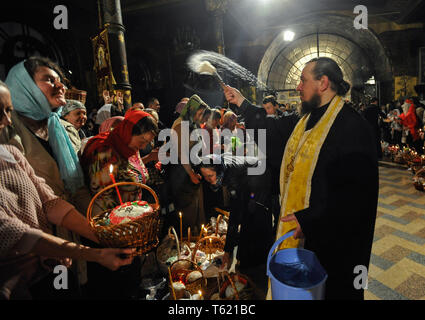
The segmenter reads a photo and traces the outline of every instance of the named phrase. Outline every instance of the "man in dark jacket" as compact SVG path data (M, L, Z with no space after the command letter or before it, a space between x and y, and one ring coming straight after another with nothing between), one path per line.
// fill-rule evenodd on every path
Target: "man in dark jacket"
M372 98L369 106L367 106L365 110L363 112L363 116L367 121L371 127L372 131L373 131L376 144L376 147L378 159L382 159L382 150L380 141L381 137L379 125L378 121L379 119L380 110L378 104L378 99L376 98Z
M263 100L262 105L266 112L268 116L275 116L280 117L284 115L282 111L279 108L279 104L276 100L275 96L271 95L267 95Z
M201 158L202 163L194 169L204 177L203 181L215 192L228 192L230 214L226 242L224 249L225 253L223 264L231 265L233 249L237 246L237 259L240 263L239 272L249 275L255 267L257 279L252 279L264 292L267 285L266 268L267 255L273 240L271 213L269 209L270 203L270 186L267 172L261 175L250 175L249 169L260 165L258 159L254 157L233 156L229 154L211 154ZM237 232L240 224L240 233Z

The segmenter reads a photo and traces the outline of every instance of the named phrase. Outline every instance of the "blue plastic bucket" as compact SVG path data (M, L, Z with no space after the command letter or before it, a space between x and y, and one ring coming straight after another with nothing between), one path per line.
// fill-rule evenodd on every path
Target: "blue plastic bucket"
M291 231L278 239L273 245L269 252L267 263L267 275L270 279L272 295L272 300L320 300L324 299L325 289L327 274L314 253L308 250L295 248L291 248L278 251L276 254L272 255L275 250L284 240L293 235L294 231Z

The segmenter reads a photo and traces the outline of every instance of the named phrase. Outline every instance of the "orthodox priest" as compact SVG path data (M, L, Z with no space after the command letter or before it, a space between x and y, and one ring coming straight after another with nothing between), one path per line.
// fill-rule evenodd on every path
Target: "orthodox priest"
M374 136L367 122L353 109L344 103L343 97L351 86L345 81L341 70L335 61L325 56L308 61L302 72L300 83L297 88L300 94L302 104L299 113L301 117L295 125L293 119L282 117L278 119L282 134L283 154L279 178L281 201L280 219L277 228L276 240L294 228L294 236L283 242L279 249L298 247L300 239L304 237L304 248L313 251L328 274L325 299L364 299L365 280L360 287L353 284L359 275L355 271L356 265L368 268L369 264L376 216L378 193L378 164ZM244 98L237 89L226 86L225 91L226 100L236 105L252 119L256 118L260 124L264 115ZM264 123L268 129L272 120ZM289 131L289 140L284 140ZM272 298L269 290L268 299Z

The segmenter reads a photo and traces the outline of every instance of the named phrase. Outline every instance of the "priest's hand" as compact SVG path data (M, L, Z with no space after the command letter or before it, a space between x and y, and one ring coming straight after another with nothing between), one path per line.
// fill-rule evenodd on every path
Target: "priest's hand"
M240 91L234 88L227 85L226 84L223 88L224 93L227 101L240 107L244 100L245 100L244 96L240 93Z
M295 239L304 238L304 234L303 233L300 225L295 215L294 214L290 214L280 219L282 222L286 222L295 221L297 224L293 237Z

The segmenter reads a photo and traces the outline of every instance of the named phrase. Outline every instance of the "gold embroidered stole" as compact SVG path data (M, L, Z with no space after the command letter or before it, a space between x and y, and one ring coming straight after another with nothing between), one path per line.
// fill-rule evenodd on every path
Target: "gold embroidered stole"
M276 240L288 232L296 228L296 221L281 222L280 218L309 207L309 202L311 191L311 184L312 178L322 146L334 121L344 104L344 102L340 96L335 96L332 100L327 110L315 126L311 130L305 131L309 116L307 115L300 119L292 133L287 143L282 160L280 175L280 192L282 200L281 205L281 209L276 236ZM299 246L299 241L291 237L282 242L278 249L295 248ZM270 278L268 284L267 301L272 299L270 283Z
M322 146L334 121L344 104L343 99L339 96L335 96L332 100L327 110L315 126L311 130L305 131L306 126L310 115L305 115L297 124L286 146L281 166L280 177L280 192L282 200L281 207L280 218L309 207L309 202L311 191L311 184L312 178ZM276 240L291 230L296 228L296 222L294 221L284 223L279 220L277 229ZM279 249L290 248L296 248L300 241L290 237L281 244Z

